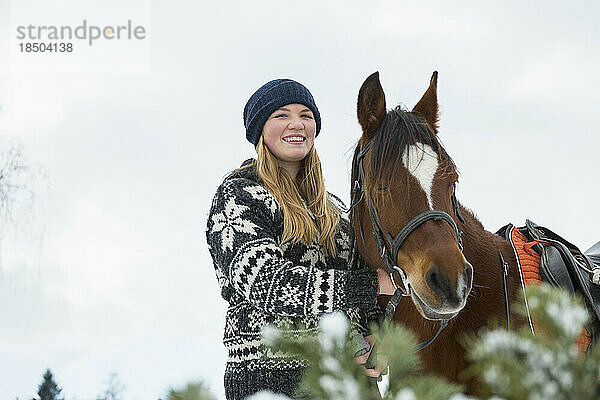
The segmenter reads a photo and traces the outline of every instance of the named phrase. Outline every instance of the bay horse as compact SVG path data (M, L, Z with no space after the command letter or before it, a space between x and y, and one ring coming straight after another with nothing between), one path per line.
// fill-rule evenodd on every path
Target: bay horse
M473 213L458 202L454 193L459 176L455 164L438 139L437 71L432 74L428 89L410 112L397 107L387 111L384 92L377 71L364 81L358 95L357 114L362 133L353 156L351 221L353 228L352 242L362 258L372 269L385 268L386 263L399 266L404 276L395 283L400 287L410 286L410 299L400 300L392 319L403 324L414 332L421 342L440 335L420 352L424 371L442 376L454 382L460 382L459 374L469 365L461 341L466 333L475 333L492 319L502 322L507 318L518 321L518 316L507 310L505 298L514 299L520 290L519 276L515 272L516 258L509 242L502 237L487 231ZM467 382L467 392L473 393L476 388L474 379ZM390 296L380 296L380 305L384 308L390 300ZM380 230L384 235L377 239L374 230ZM440 321L448 321L444 330L440 329ZM505 276L505 262L512 272ZM356 184L361 184L358 200ZM415 216L424 216L415 223Z

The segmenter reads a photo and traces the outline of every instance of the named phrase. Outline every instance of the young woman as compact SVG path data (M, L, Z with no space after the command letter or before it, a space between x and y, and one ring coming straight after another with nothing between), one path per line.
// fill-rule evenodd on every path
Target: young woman
M264 389L293 396L306 364L285 354L273 353L261 342L261 328L269 322L283 331L295 334L315 333L320 315L337 310L345 312L352 322L351 326L364 336L369 322L382 314L376 302L378 293L393 294L394 288L387 274L367 269L349 270L349 225L343 202L325 190L319 158L313 144L321 129L321 118L313 97L306 87L290 79L277 79L264 84L248 100L243 115L247 139L256 147L257 159L245 161L240 167L227 176L218 188L211 207L206 234L222 296L229 304L225 323L224 343L229 352L224 379L227 400L237 400ZM364 370L369 375L378 377L380 370ZM364 363L368 356L368 352L354 361ZM306 331L298 332L298 326L304 326ZM372 345L372 338L368 335L366 339Z

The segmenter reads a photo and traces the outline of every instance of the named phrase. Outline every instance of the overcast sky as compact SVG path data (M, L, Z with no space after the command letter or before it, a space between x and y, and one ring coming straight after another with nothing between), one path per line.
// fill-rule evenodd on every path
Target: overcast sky
M475 211L487 229L494 231L510 221L520 226L527 217L558 232L585 250L600 239L597 207L600 197L598 110L600 102L598 1L480 2L385 1L217 2L136 0L132 2L50 1L0 0L0 135L19 141L30 164L41 167L45 176L36 180L36 203L23 208L19 226L2 228L4 236L0 242L0 399L32 398L46 367L52 370L67 399L96 399L112 371L119 373L127 400L158 399L170 387L202 378L221 399L225 352L221 341L226 304L220 297L204 234L209 205L222 176L256 153L243 134L242 109L251 93L268 80L285 76L303 82L313 93L322 115L323 129L315 143L322 159L327 189L349 202L349 156L361 132L355 117L357 91L367 75L379 70L389 109L399 103L410 109L422 95L434 70L439 71L440 137L461 172L458 200ZM73 54L22 55L17 53L16 26L26 24L80 24L83 19L101 26L131 21L146 26L145 40L125 43L105 41L79 47Z

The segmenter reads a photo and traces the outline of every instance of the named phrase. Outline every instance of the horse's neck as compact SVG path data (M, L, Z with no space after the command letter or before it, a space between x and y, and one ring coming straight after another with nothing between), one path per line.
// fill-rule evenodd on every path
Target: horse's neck
M472 263L475 262L484 270L488 272L495 272L490 270L497 267L497 271L501 271L501 263L499 253L502 253L503 258L512 266L516 263L515 257L509 242L503 238L484 229L479 220L470 212L461 207L462 213L465 217L466 223L458 227L463 231L464 253L468 261Z
M485 324L490 317L496 318L499 322L505 320L505 300L502 281L504 269L500 257L500 253L509 266L509 274L506 278L510 304L520 284L518 273L516 269L516 260L510 243L503 238L484 229L483 225L472 213L461 206L461 212L467 222L458 226L463 232L464 254L467 260L473 265L474 275L471 301L466 305L474 311L471 316L478 315L480 316L471 322L476 325Z

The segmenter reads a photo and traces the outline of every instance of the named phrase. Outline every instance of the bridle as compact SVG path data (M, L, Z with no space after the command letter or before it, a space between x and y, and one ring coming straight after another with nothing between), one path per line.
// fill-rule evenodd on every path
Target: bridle
M385 330L390 325L397 306L403 297L411 297L411 285L405 272L397 264L398 253L405 240L422 224L430 220L438 221L442 220L448 223L455 233L460 251L463 252L462 234L453 218L445 212L440 210L428 210L416 216L407 223L395 237L384 231L374 205L372 201L366 201L372 225L373 234L378 252L384 261L386 269L395 288L395 292L388 302L384 313L385 319L383 329ZM354 183L350 208L350 223L353 228L355 212L361 238L364 246L364 235L358 211L358 206L365 196L365 177L363 165L363 160L371 145L371 140L359 150L355 161L358 165L358 175ZM422 350L436 340L440 333L448 325L448 319L440 321L440 326L436 334L428 340L417 345L417 351ZM451 200L455 216L462 224L466 223L459 212L457 199L453 190ZM358 249L355 238L352 256L354 260L357 256ZM394 273L400 278L403 288L397 286L394 279ZM368 369L371 356L366 364ZM386 243L390 246L389 252Z

